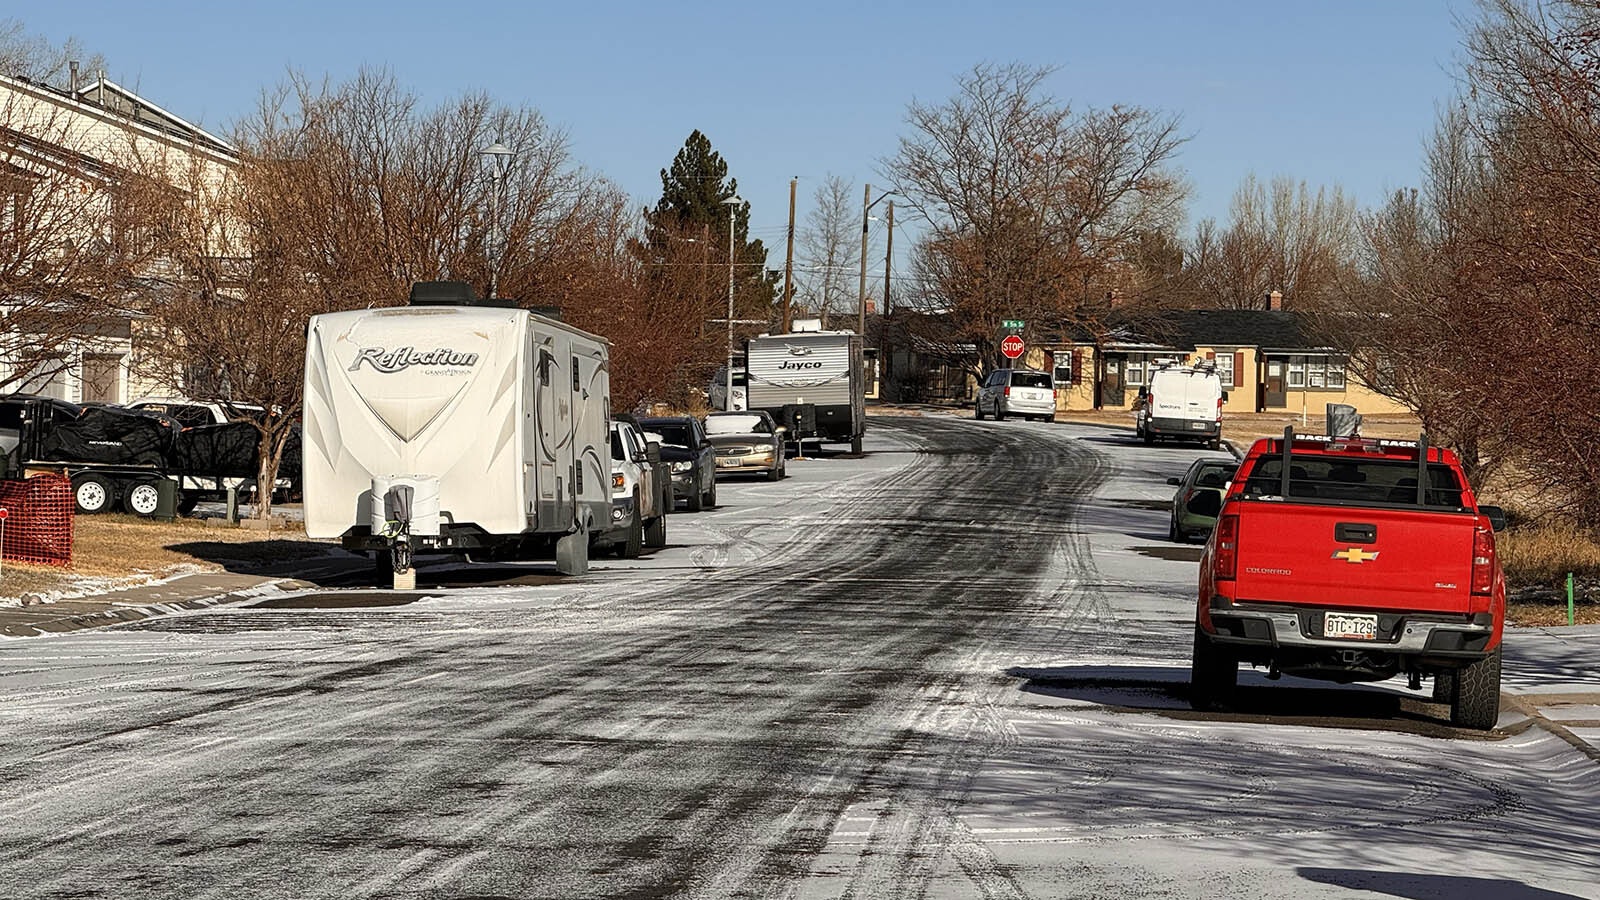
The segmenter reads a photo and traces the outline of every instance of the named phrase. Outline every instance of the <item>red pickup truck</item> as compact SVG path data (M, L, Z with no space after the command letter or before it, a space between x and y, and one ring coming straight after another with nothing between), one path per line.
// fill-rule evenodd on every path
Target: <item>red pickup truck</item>
M1226 494L1218 521L1202 557L1191 678L1191 703L1199 710L1225 703L1237 684L1238 663L1267 667L1269 679L1282 673L1340 682L1377 681L1404 674L1415 691L1425 676L1434 678L1434 701L1450 704L1452 724L1475 729L1492 729L1498 717L1505 587L1492 533L1505 521L1499 508L1478 505L1454 452L1419 442L1295 436L1291 427L1282 438L1260 439L1250 448Z

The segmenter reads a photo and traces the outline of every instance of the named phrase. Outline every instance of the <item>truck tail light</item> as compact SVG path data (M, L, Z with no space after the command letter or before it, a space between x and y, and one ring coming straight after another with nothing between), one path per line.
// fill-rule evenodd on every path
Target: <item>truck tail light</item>
M1009 398L1010 396L1010 389L1011 391L1009 384L1004 388L1003 395L1004 397Z
M1239 516L1235 513L1222 515L1217 522L1216 547L1213 563L1213 576L1217 579L1236 579Z
M1496 552L1492 529L1480 526L1475 533L1473 551L1471 593L1483 595L1491 594L1493 587Z

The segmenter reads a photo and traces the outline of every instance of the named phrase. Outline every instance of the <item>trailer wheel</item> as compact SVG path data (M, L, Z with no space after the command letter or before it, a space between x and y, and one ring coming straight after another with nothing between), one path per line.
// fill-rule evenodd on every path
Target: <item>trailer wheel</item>
M104 476L96 473L86 472L73 477L72 483L76 508L78 512L86 514L95 514L107 511L115 500L115 493L112 482Z
M1192 656L1190 688L1190 703L1192 708L1202 711L1214 710L1230 696L1236 687L1238 674L1238 662L1215 645L1208 636L1197 626L1195 630L1194 646Z
M589 537L587 530L580 530L558 538L555 551L557 572L565 575L574 576L586 574L589 567L588 549Z
M1459 727L1481 730L1493 729L1498 720L1501 674L1501 649L1497 647L1491 654L1459 670L1454 681L1451 702L1451 723Z
M128 513L143 517L150 517L154 515L159 504L160 496L156 482L149 480L138 480L127 487L122 498L123 507Z

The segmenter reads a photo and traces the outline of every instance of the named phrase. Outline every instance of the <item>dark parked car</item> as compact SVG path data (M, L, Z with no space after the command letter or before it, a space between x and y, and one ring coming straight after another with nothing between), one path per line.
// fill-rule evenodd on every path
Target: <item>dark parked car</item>
M657 435L660 439L662 460L671 467L674 501L683 500L691 512L716 505L716 464L715 449L708 439L700 420L691 416L640 417L637 424L646 432Z
M1215 526L1226 488L1238 468L1238 462L1232 459L1202 458L1194 462L1182 477L1169 477L1166 483L1179 487L1173 500L1168 539L1178 542L1188 542L1194 537L1207 536Z
M745 412L719 412L708 415L705 422L708 439L716 447L717 475L757 474L775 482L785 477L784 428L775 424L768 412L757 410Z

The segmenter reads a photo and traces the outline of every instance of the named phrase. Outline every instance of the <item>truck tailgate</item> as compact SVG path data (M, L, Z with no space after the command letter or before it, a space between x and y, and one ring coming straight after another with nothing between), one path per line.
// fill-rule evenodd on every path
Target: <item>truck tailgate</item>
M1461 613L1469 611L1476 515L1362 507L1337 508L1270 501L1238 501L1240 554L1237 565L1236 598L1240 600L1373 609L1402 609L1422 612Z

